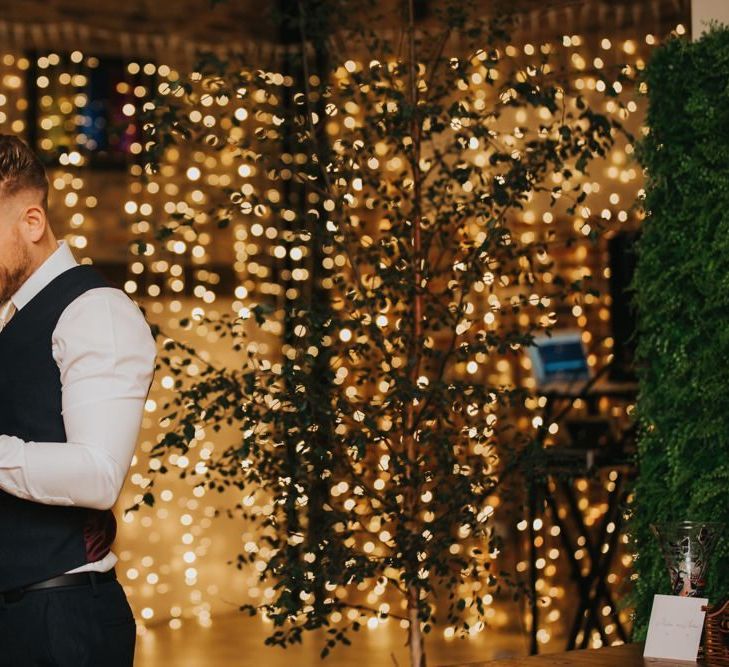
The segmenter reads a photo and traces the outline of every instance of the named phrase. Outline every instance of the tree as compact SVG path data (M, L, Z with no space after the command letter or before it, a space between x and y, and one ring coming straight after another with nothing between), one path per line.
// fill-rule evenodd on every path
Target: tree
M592 111L581 95L570 93L548 47L521 61L506 57L508 19L479 16L474 3L443 2L419 21L414 0L402 3L399 36L388 40L376 19L334 32L329 17L349 15L339 2L287 3L280 18L285 35L297 38L300 48L270 72L236 55L203 54L193 75L176 80L146 107L146 178L154 178L172 144L191 145L236 164L239 181L211 191L207 209L177 213L156 231L160 240L198 231L207 218L223 229L237 220L274 220L281 232L274 266L283 284L281 303L261 299L244 306L236 316L209 317L201 310L193 319L208 323L241 354L240 368L217 368L189 346L168 337L162 362L177 376L167 432L152 453L195 447L197 429L234 427L238 438L223 452L205 461L201 484L220 489L233 485L250 494L234 510L261 525L261 544L238 557L238 567L263 558L262 580L271 582L276 594L260 607L241 607L268 615L276 629L266 641L283 646L301 639L304 630L328 628L324 656L368 618L393 617L407 627L411 666L425 667L424 640L437 616L466 633L473 623L484 624L484 594L509 578L492 564L500 546L489 521L494 509L490 499L509 470L534 459L546 436L546 424L524 433L514 429L514 415L523 409L526 391L491 380L489 371L500 360L515 361L537 332L552 328L558 305L590 288L584 281L563 281L550 253L574 240L545 226L528 227L516 215L529 202L540 201L558 215L583 215L582 235L597 236L601 223L583 207L587 193L577 181L595 156L603 156L622 127L617 120ZM266 358L253 350L251 322L269 332L273 320L281 323L281 358ZM401 603L371 605L357 597L355 586L365 584ZM203 368L194 380L182 373L193 357ZM267 512L250 512L256 494L265 496ZM606 81L607 94L617 95L612 82ZM143 501L155 503L150 489ZM272 198L264 186L279 189Z

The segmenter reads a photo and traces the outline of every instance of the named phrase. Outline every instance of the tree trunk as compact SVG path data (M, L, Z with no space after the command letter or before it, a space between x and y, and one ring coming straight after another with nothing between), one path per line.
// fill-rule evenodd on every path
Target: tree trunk
M410 586L408 598L408 607L409 629L408 640L410 660L410 667L426 667L426 657L423 634L418 616L418 589Z
M420 138L421 126L417 111L418 96L417 85L417 68L415 42L414 0L406 0L409 43L409 94L412 107L412 123L411 132L413 143L412 172L414 185L412 214L412 247L414 267L414 295L413 312L414 322L410 355L413 360L411 375L412 384L415 388L420 373L421 355L423 297L421 281L421 189L420 154ZM416 488L418 476L416 472L417 464L417 446L414 428L415 417L413 401L409 399L406 414L406 431L408 475L407 504L409 515L415 521L420 490ZM408 640L410 660L410 667L426 667L426 657L423 633L418 615L419 607L419 588L411 584L408 588L408 609L409 629ZM417 561L412 564L417 577L418 565Z

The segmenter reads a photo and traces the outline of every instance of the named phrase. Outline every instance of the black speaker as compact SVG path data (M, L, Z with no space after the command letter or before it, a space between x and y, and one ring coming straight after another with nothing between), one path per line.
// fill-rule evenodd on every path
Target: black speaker
M635 247L640 231L624 231L618 233L608 241L610 277L609 286L612 300L611 307L611 332L614 343L613 350L613 360L609 372L609 380L616 382L628 382L635 381L634 362L636 339L636 322L635 309L631 302L631 295L629 288L636 267L636 254Z

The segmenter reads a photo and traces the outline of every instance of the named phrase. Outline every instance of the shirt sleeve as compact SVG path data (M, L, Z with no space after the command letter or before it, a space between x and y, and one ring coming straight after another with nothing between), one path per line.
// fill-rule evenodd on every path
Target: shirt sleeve
M154 371L156 347L150 328L140 310L123 291L113 288L95 288L78 297L64 311L52 335L52 351L59 368L62 388L62 411L67 443L35 442L0 434L0 488L13 495L45 504L75 505L99 509L110 509L116 502L129 469L139 433L146 400Z

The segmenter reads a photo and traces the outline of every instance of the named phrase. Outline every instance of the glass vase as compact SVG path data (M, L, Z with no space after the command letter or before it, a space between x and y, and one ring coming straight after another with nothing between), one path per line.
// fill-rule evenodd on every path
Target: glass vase
M705 589L705 578L713 549L722 532L723 524L711 522L678 521L651 524L651 528L659 541L669 574L673 595L692 597L702 597Z

